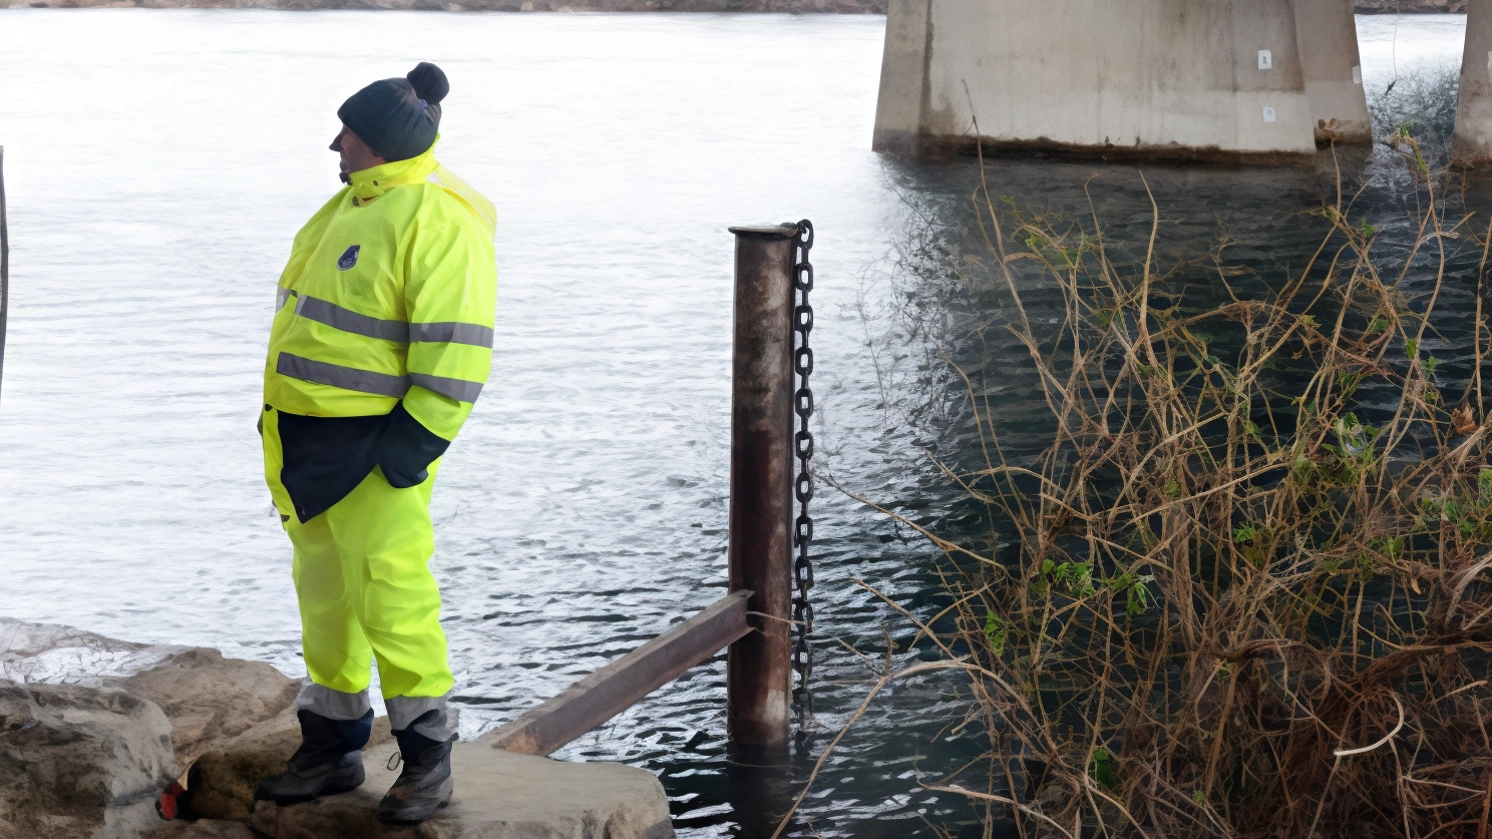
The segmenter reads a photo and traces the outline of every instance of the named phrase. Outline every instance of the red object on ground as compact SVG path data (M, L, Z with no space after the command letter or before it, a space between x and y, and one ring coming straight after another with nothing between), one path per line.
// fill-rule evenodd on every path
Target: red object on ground
M179 814L178 798L187 791L178 783L174 781L170 788L160 796L156 803L157 812L163 820L175 820Z

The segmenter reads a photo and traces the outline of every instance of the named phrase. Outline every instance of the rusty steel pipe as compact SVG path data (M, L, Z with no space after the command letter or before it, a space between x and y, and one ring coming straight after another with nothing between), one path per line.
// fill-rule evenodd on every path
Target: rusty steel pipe
M796 226L729 228L736 238L729 528L729 582L731 590L753 590L749 605L755 630L731 645L727 663L728 733L738 747L774 749L786 746L789 736L791 683L792 479L793 395L794 391L792 311Z

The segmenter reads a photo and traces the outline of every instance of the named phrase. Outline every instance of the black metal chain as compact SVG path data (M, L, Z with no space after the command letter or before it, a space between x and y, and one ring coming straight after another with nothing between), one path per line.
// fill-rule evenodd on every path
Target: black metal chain
M793 327L796 338L793 362L799 385L794 396L794 410L798 417L798 429L794 436L794 450L800 466L795 481L795 496L799 505L799 514L795 520L794 539L797 554L794 563L795 595L793 601L793 616L796 634L792 661L799 680L791 695L798 723L798 738L800 743L805 739L812 720L813 704L810 686L813 664L810 643L815 615L808 595L815 582L808 548L813 538L813 521L807 512L814 488L809 462L813 454L814 440L809 427L809 420L814 411L813 396L809 381L813 368L813 354L809 345L814 313L808 299L814 283L813 267L809 257L814 238L813 223L805 219L797 223L795 242L798 257L794 270L794 284L798 292L798 302L793 311Z

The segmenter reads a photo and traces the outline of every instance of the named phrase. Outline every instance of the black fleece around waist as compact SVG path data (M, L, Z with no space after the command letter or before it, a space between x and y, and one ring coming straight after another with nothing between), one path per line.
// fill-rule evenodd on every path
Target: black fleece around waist
M386 415L350 417L309 417L280 412L278 416L278 428L282 450L281 482L288 492L299 520L304 523L330 508L356 488L378 462L379 440L389 420Z

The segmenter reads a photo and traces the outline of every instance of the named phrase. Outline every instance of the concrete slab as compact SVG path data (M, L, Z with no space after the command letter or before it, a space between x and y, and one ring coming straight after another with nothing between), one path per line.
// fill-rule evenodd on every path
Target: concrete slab
M484 742L458 744L453 753L455 792L452 804L427 823L416 827L389 827L376 819L376 805L399 773L387 767L397 748L392 742L365 751L366 784L355 792L303 804L281 807L269 802L258 802L246 824L272 839L671 839L675 834L671 827L666 796L659 781L648 771L618 764L561 762L494 749Z

